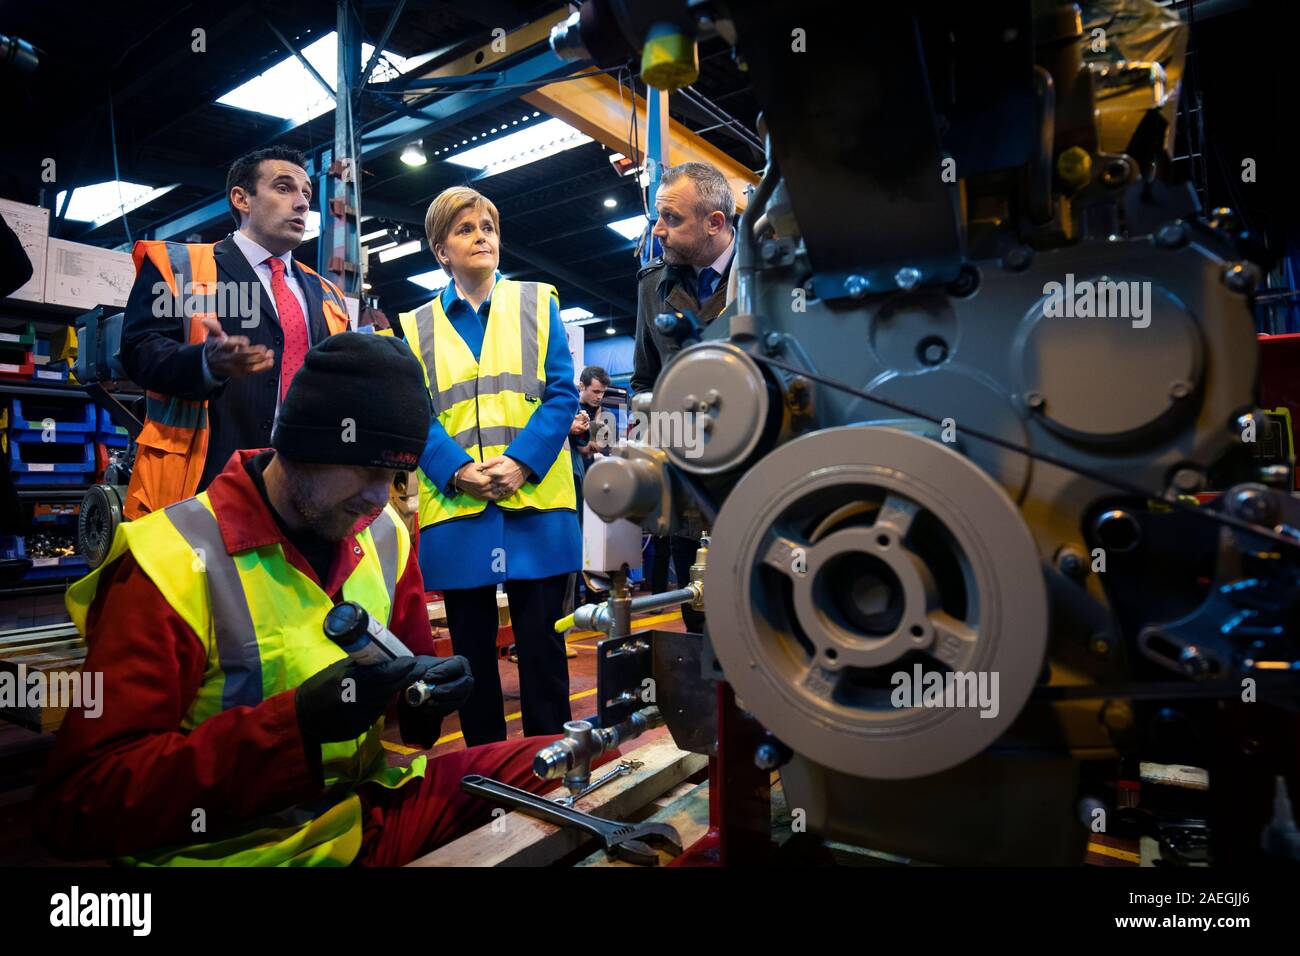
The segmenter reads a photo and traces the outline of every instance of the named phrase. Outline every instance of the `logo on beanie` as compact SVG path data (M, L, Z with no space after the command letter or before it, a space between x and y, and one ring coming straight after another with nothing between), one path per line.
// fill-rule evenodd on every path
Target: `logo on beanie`
M390 468L401 470L411 470L418 462L419 456L413 452L384 449L379 452L374 462L374 467Z

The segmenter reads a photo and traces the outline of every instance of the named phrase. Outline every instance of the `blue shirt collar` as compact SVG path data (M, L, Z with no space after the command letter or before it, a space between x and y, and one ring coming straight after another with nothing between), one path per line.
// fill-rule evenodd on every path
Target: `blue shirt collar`
M448 283L440 297L444 312L450 317L453 313L454 308L464 308L474 312L468 301L459 295L454 280ZM495 289L495 285L502 277L498 269L494 276L493 292ZM489 306L491 301L491 293L482 305L485 307ZM455 303L460 303L459 307Z

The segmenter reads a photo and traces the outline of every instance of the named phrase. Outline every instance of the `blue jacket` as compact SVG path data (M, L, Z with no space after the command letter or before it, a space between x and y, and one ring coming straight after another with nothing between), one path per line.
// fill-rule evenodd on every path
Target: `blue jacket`
M578 570L581 566L581 537L575 512L566 511L538 512L507 512L491 501L478 516L436 524L420 531L419 561L426 588L433 590L470 588L517 579L537 579ZM529 481L537 481L545 475L562 449L579 404L573 366L557 301L550 299L550 329L545 363L546 383L541 402L524 429L505 450L505 454L521 463L530 473ZM452 479L456 471L471 459L434 417L419 465L432 482L454 494ZM447 317L477 360L480 356L491 303L491 295L476 312L457 292L453 281L440 296Z

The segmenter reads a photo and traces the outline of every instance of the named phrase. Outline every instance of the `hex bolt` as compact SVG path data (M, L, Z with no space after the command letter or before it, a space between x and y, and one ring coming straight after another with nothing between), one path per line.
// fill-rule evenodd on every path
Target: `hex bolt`
M715 389L710 389L705 396L705 403L710 407L720 404L720 393Z
M1210 669L1210 664L1196 646L1190 645L1183 648L1179 656L1180 662L1188 673L1194 676L1200 676L1206 674Z
M762 243L761 250L761 254L763 261L769 264L775 263L781 257L781 249L779 243L774 240L766 240Z
M1248 293L1254 290L1260 280L1261 274L1259 268L1253 263L1246 261L1239 261L1227 265L1224 269L1222 275L1223 282L1231 291L1241 293Z
M895 282L899 288L906 290L910 290L916 287L922 278L922 274L920 270L911 266L906 266L899 269L894 276Z
M1157 247L1168 249L1176 249L1185 245L1188 240L1188 235L1186 227L1181 221L1174 221L1161 225L1154 236Z
M1065 545L1058 549L1056 556L1057 569L1068 577L1075 579L1081 579L1087 575L1089 568L1087 557L1081 549L1074 545Z
M783 341L783 337L781 333L773 331L766 334L763 341L765 351L770 355L778 354L781 350Z
M1024 400L1027 406L1032 409L1038 411L1042 410L1045 406L1045 397L1040 393L1036 391L1032 391L1025 394Z
M923 361L928 365L937 365L943 362L947 355L947 350L943 343L937 342L931 342L925 346L923 353Z
M1191 393L1191 385L1185 381L1179 380L1171 383L1169 394L1171 399L1176 400L1181 400L1187 398Z
M1129 166L1126 160L1116 159L1108 163L1102 175L1102 182L1109 187L1117 187L1124 184L1127 180L1129 175Z
M1243 488L1234 495L1231 502L1233 512L1246 521L1263 526L1271 525L1276 517L1276 502L1269 492L1259 488Z
M844 288L852 298L858 299L864 297L867 293L869 289L869 281L863 276L856 274L852 274L847 277L844 283Z
M1180 468L1174 473L1171 483L1176 490L1189 495L1200 490L1205 486L1205 477L1200 471L1190 468Z
M693 394L687 394L683 399L682 403L685 411L694 411L700 400Z
M1023 271L1032 263L1033 251L1028 246L1017 246L1008 250L1003 256L1001 262L1002 268L1009 271Z

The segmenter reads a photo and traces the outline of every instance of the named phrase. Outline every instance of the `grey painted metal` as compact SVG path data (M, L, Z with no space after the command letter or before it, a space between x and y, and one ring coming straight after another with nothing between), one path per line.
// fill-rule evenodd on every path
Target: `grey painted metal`
M786 744L815 762L858 777L896 779L923 776L952 767L982 751L1007 729L1025 704L1040 673L1047 641L1047 593L1035 544L1018 510L1000 486L967 459L940 443L891 428L851 426L823 430L782 446L749 471L731 493L717 517L704 581L710 635L724 672L749 711ZM996 673L995 707L894 707L888 694L857 693L855 682L866 668L903 668L915 650L928 656L927 669L979 674L990 689ZM887 567L897 579L902 612L891 632L877 636L847 624L833 609L831 567L845 559ZM941 531L927 539L960 568L968 610L961 619L948 612L934 572L912 534L923 511ZM883 502L870 525L848 521L842 506L875 498ZM810 656L791 633L796 625L813 647ZM817 523L825 528L805 536L803 529ZM791 599L774 583L783 578Z

